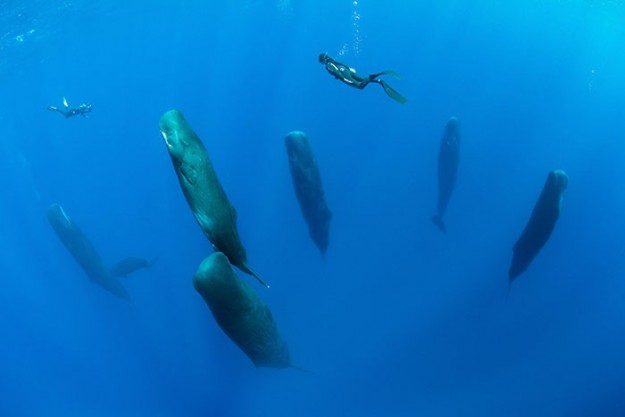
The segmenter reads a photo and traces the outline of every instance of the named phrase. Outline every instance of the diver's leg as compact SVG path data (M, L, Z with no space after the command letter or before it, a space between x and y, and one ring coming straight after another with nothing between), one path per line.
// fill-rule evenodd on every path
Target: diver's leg
M373 80L370 78L366 78L368 79L363 79L358 82L357 87L359 89L363 89Z
M48 106L48 110L53 111L59 112L60 113L66 117L69 117L67 112L54 106Z

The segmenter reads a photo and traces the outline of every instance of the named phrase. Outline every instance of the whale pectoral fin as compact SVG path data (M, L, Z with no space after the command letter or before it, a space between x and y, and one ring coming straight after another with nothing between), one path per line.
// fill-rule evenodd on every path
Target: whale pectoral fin
M257 279L259 283L269 290L270 286L263 281L247 264L248 263L244 262L239 265L237 265L242 271L252 276Z
M213 246L216 252L220 251L215 245L213 242L214 240L213 236L209 233L214 229L214 221L210 217L206 215L201 212L194 212L193 213L198 223L206 236Z

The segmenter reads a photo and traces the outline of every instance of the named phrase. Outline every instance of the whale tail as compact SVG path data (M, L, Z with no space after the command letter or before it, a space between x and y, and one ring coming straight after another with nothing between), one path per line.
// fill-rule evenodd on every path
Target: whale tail
M243 262L240 264L236 266L242 271L252 276L257 279L259 283L268 289L270 286L263 281L247 264L247 262Z
M441 231L446 232L446 227L441 216L439 215L435 215L431 217L432 222L438 227Z
M142 258L128 257L119 262L110 269L111 274L115 277L126 277L131 274L141 269L149 269L158 261L158 257L148 261Z

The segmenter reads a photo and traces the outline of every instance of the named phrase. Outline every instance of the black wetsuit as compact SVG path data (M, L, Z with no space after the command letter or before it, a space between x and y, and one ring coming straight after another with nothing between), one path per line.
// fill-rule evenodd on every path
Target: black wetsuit
M70 109L66 107L65 111L54 106L48 106L48 110L53 111L59 112L67 118L72 117L78 115L82 115L83 117L87 117L87 113L91 113L93 105L89 104L83 103L76 108Z
M319 56L319 62L325 65L326 70L336 78L350 86L359 89L363 89L371 82L381 84L388 96L401 103L407 102L407 99L402 96L392 88L383 80L377 78L382 75L390 75L396 78L400 76L392 71L385 71L364 77L358 75L355 70L347 65L337 61L324 53Z

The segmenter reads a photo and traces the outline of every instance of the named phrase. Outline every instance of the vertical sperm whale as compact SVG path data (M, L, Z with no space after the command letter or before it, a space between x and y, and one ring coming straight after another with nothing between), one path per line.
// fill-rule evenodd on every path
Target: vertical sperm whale
M215 252L204 259L193 276L193 286L207 304L219 326L224 332L252 361L256 367L268 367L279 368L292 367L288 346L281 337L271 311L249 284L238 278L224 254L220 252Z
M445 213L453 191L455 186L459 160L459 149L460 137L459 122L457 118L453 117L448 120L445 127L443 136L441 140L438 161L438 192L437 213L431 219L436 226L442 231L446 231L446 226L443 221L443 217Z
M231 263L242 271L255 277L262 285L267 286L248 266L246 251L240 239L237 226L237 215L219 181L206 149L203 143L189 125L180 111L174 109L166 112L160 119L159 127L170 156L182 190L195 218L205 235L216 250L224 253Z
M568 184L568 176L564 171L560 170L549 171L548 176L542 191L534 207L528 222L521 235L513 247L513 256L509 272L509 284L527 269L531 262L548 240L560 215L563 194Z
M61 241L75 259L93 282L113 294L121 298L126 299L130 298L124 287L119 281L104 264L100 256L90 240L86 237L78 226L73 222L60 205L55 203L48 208L47 217L49 222Z
M305 133L300 131L291 131L285 139L290 170L297 199L308 227L310 236L322 254L326 251L329 241L329 226L332 214L327 205L318 167Z

